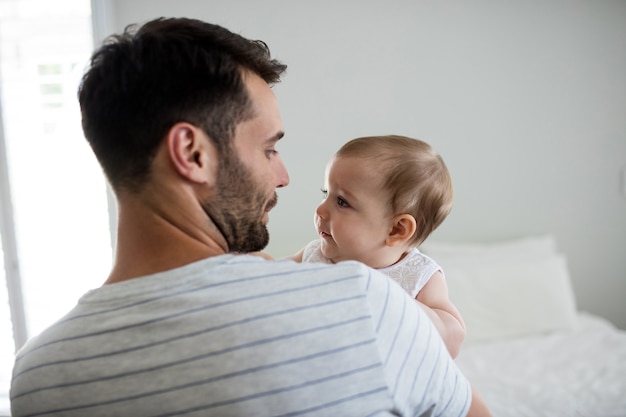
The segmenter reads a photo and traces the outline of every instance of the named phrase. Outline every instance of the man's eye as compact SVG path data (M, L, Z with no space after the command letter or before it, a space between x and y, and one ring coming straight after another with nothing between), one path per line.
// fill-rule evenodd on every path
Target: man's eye
M267 149L265 153L268 158L270 157L278 154L278 151L275 149Z
M326 199L328 195L328 190L327 190L323 188L321 188L320 191L322 192L324 200L325 199Z
M350 207L349 203L340 197L338 197L337 200L337 204L342 207Z

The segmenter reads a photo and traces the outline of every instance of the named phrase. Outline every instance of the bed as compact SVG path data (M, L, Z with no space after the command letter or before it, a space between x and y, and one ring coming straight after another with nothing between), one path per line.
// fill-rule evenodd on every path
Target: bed
M422 245L421 250L432 257L443 267L452 300L462 313L467 327L466 340L456 361L477 391L482 395L495 417L626 417L626 331L620 330L603 318L577 309L565 256L558 253L553 236L539 236L489 244L457 244L434 242Z

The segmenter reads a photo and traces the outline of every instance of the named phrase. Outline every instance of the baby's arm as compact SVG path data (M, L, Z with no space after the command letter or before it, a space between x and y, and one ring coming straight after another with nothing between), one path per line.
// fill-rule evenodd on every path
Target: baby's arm
M247 254L261 257L267 260L274 260L274 258L270 255L262 251L257 251L259 252L250 252ZM304 248L298 252L294 255L290 256L284 259L290 259L300 263L302 262L302 258L304 250Z
M449 299L447 285L442 273L438 270L429 280L427 284L421 289L416 298L435 325L441 335L448 350L452 358L455 358L458 354L466 333L464 322L458 310ZM472 401L468 416L474 416L487 417L492 415L480 394L472 388Z
M304 251L304 248L300 249L295 255L290 256L287 258L295 261L301 264Z
M261 257L267 260L274 260L274 258L270 255L262 251L257 251L259 252L250 252L247 254Z
M455 358L458 354L466 332L464 322L459 312L448 296L448 287L441 271L437 271L433 275L417 295L416 299L424 309L435 325L441 336L451 356Z

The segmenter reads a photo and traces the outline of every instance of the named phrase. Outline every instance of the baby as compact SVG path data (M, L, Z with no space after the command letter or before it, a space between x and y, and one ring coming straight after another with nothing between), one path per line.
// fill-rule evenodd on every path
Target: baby
M449 298L447 285L441 268L435 261L421 253L417 248L443 221L451 210L453 195L451 177L443 160L430 145L422 141L401 136L372 136L351 140L339 149L327 166L323 192L324 199L315 211L314 222L320 238L310 243L291 258L299 262L319 262L334 263L347 260L357 260L381 271L397 282L421 305L432 320L442 337L452 357L457 357L465 334L465 325L459 312Z

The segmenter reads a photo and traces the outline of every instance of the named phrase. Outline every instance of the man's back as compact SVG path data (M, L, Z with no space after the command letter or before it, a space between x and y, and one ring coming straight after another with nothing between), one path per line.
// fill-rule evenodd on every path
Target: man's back
M297 264L289 261L269 262L256 257L225 255L190 264L179 269L103 287L86 295L72 312L38 338L29 342L17 357L11 396L13 415L165 416L170 415L270 416L287 415L312 415L355 416L416 413L447 410L443 415L464 416L470 401L469 386L449 358L431 323L401 289L387 279L355 262L337 265Z

